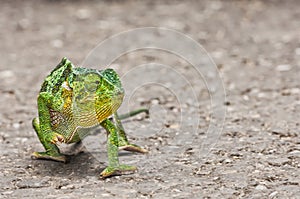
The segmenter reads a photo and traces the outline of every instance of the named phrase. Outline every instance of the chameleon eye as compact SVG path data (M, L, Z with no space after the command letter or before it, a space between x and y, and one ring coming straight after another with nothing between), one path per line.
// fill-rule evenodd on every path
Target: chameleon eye
M86 78L85 81L84 86L86 90L86 91L91 92L95 92L101 83L101 80L99 80L98 75L96 80L95 77L92 75L94 74L92 74Z

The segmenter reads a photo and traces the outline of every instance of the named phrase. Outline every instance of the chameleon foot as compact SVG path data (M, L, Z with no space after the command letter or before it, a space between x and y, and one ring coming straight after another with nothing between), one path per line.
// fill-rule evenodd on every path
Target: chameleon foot
M130 145L120 146L119 148L120 150L124 150L133 152L144 153L148 153L148 150L144 149L137 145L133 144L128 144Z
M31 157L35 159L39 159L52 160L65 163L67 162L67 159L65 155L60 154L50 155L46 152L34 152Z
M104 178L116 175L130 174L137 170L138 169L134 166L122 165L120 165L116 167L109 166L107 167L101 172L100 177L103 178Z

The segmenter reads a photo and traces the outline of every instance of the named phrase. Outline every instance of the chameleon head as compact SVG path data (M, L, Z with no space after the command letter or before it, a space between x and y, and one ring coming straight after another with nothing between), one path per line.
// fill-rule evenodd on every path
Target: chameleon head
M102 121L108 117L112 114L117 111L123 101L124 93L118 74L112 69L99 70L91 69L80 68L76 68L75 77L73 83L73 95L74 99L73 112L79 113L81 120L84 116L88 120L93 121L94 116L90 113L94 110L98 121Z

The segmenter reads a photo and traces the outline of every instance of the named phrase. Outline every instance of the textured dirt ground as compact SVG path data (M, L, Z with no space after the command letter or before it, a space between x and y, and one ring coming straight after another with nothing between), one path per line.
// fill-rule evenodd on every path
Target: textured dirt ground
M300 198L300 135L299 131L300 95L300 1L122 1L54 1L1 1L0 6L0 94L0 159L0 198ZM131 154L122 152L120 158L123 163L136 165L139 169L137 173L100 180L98 175L107 164L104 133L99 141L100 150L82 149L86 152L71 157L69 165L48 161L32 160L29 154L42 148L31 126L31 119L37 115L36 97L43 79L60 60L64 55L79 66L91 50L100 42L114 34L134 28L152 26L166 27L177 30L195 39L208 51L216 63L222 76L227 96L226 102L227 114L223 131L211 153L203 158L199 153L199 143L203 142L204 136L209 124L210 100L204 85L198 83L200 108L190 103L178 104L171 94L155 87L148 90L140 89L130 102L133 107L152 106L150 118L142 120L138 117L124 123L132 141L151 150L148 155ZM117 63L128 67L123 72L133 66L153 61L178 67L185 66L185 75L193 79L192 73L187 64L168 54L145 51L123 56ZM181 129L176 122L181 106L189 110L192 116L195 111L199 117L183 120ZM193 132L189 125L200 117L199 132ZM139 78L122 84L139 84ZM137 74L142 79L151 74ZM179 84L177 96L183 91ZM63 150L69 152L69 147L64 145ZM175 80L167 76L173 84Z

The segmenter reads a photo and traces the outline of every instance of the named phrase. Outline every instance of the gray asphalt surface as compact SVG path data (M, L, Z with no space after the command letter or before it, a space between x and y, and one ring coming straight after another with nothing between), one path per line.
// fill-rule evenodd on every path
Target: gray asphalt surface
M132 1L54 1L0 1L0 91L1 95L0 102L0 198L300 198L300 143L299 124L300 102L300 1ZM200 153L201 144L206 142L206 133L211 120L210 113L212 109L209 93L204 82L187 62L169 53L147 50L126 54L114 62L114 67L119 68L120 74L125 75L123 82L125 89L138 88L128 99L121 112L142 106L150 107L150 118L138 116L124 122L130 140L148 149L151 153L144 155L120 152L121 163L136 165L140 169L134 174L114 177L103 180L99 179L99 174L107 164L105 141L105 134L93 135L84 142L83 153L71 155L69 164L30 159L30 153L43 149L31 125L31 119L37 115L36 97L43 79L65 55L76 65L82 64L90 51L102 41L115 34L135 28L148 27L163 27L173 29L191 37L205 48L215 62L221 75L226 93L226 106L227 112L224 127L220 136L216 138L215 145L205 157ZM162 70L143 72L125 78L128 71L136 66L152 62L172 66L192 83L199 105L186 98L182 102L178 102L178 96L185 96L189 89L178 83L180 78ZM172 92L158 85L141 86L141 80L158 77L175 86ZM66 153L72 153L71 147L62 145L62 150ZM99 138L99 145L87 144ZM184 119L179 117L182 110L186 110ZM194 131L195 121L198 130Z

